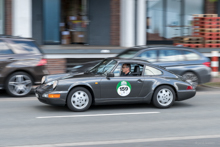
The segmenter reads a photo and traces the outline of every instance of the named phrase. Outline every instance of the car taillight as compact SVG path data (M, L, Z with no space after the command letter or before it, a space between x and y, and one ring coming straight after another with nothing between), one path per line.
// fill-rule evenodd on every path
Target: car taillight
M43 66L47 64L47 59L42 59L38 62L37 66Z
M205 62L202 64L208 67L212 67L210 65L210 62Z
M192 90L194 88L191 86L187 86L187 90Z

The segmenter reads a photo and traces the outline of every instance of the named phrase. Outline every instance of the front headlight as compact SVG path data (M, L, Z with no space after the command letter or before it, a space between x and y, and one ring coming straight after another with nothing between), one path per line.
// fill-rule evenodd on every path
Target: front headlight
M53 85L53 89L55 89L58 83L58 81L54 81Z
M46 79L46 76L43 76L41 80L41 84L45 84L44 83Z

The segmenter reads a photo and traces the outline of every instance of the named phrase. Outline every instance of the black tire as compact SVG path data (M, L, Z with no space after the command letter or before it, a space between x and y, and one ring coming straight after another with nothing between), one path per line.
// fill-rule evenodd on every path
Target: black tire
M173 105L174 102L176 98L176 94L172 87L168 86L161 86L157 88L154 93L152 103L153 101L153 105L158 108L168 108ZM160 93L159 95L160 92L162 96L163 95L163 91L164 89L167 94L171 92L172 94L172 98L173 96L172 100L170 99L169 101L170 96L168 99L166 96L160 97ZM165 98L165 101L168 101L167 104L162 105L164 104L162 104L163 102L157 99L160 98L164 100ZM167 89L167 93L166 91ZM161 92L162 90L162 94Z
M28 74L24 72L16 72L12 74L7 78L7 79L5 83L5 87L8 94L15 97L22 97L26 96L30 93L32 89L33 81L32 77ZM19 82L16 81L17 76L18 77L20 77L23 81L19 83ZM14 80L14 85L9 84L9 83L13 83ZM21 87L23 85L25 85L25 87ZM18 88L17 89L16 91L16 86L17 87L20 87ZM25 90L25 91L22 90L26 89ZM28 84L25 84L26 83Z
M67 105L70 110L77 112L81 112L85 111L91 106L92 102L92 97L90 92L85 88L81 87L77 87L77 88L72 89L69 94L67 100ZM76 98L77 103L83 104L81 103L87 103L83 105L82 108L77 108L77 105L74 106L75 101L70 100L75 96ZM85 93L85 98L87 94L88 100L86 97L86 100L82 100L82 96L81 99L79 95L79 97L77 96L76 95L76 94L80 94L81 96L81 92L83 96ZM78 91L79 93L76 92Z
M197 75L195 73L191 72L186 72L181 76L186 80L190 80L192 83L192 85L195 89L197 87L199 83L199 79Z

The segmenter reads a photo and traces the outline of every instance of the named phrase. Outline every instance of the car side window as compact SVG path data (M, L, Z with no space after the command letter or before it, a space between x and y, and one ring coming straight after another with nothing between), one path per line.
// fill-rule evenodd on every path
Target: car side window
M185 56L186 60L199 60L200 58L201 57L197 54L193 52L184 50L183 53Z
M13 52L7 45L4 41L0 40L0 55L9 54L13 54Z
M157 60L157 50L148 50L150 51L146 51L138 55L137 57L139 57L146 60L150 62L156 62Z
M159 50L159 54L158 59L159 62L174 61L183 61L184 59L184 57L179 50Z
M144 75L150 76L151 75L162 75L162 72L159 70L155 68L148 66L146 66L145 69Z
M143 68L144 66L140 64L132 63L120 63L113 72L115 77L124 76L141 76L143 71Z
M40 54L40 51L37 46L33 41L29 41L17 40L12 41L15 43L10 45L14 46L12 45L16 46L16 51L15 49L16 54L30 54L28 53L36 54Z

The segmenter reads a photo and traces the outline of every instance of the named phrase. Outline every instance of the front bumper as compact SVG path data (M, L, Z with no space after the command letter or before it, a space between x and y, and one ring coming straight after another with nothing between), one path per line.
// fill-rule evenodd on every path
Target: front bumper
M66 100L67 94L69 92L63 91L49 91L45 90L40 86L35 89L35 94L39 101L43 103L52 105L63 106L66 104ZM44 94L50 94L48 93L53 94L60 94L60 98L53 98L43 97Z
M193 97L196 95L196 90L180 90L178 91L177 92L177 100L175 101L181 101L192 98Z

